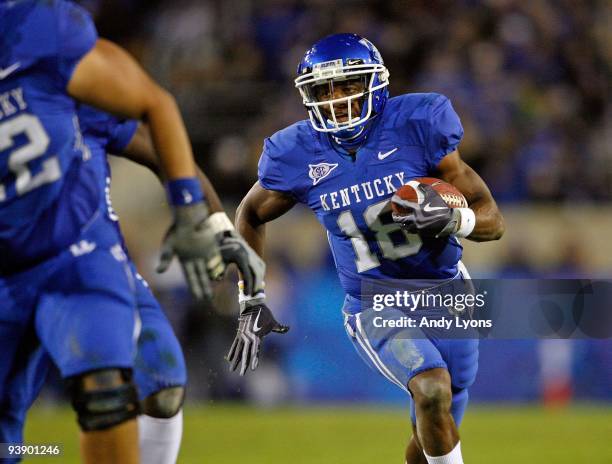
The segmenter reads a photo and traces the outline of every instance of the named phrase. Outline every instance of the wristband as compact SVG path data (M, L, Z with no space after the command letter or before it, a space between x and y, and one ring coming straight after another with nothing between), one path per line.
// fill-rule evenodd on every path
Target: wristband
M469 208L457 208L460 213L460 222L457 230L454 234L456 237L461 238L469 236L472 232L476 224L476 220L474 211Z
M167 187L170 201L173 206L182 206L189 205L201 202L204 200L204 195L201 189L199 181L194 177L187 178L182 178L171 180L167 183Z
M252 296L248 296L244 294L244 283L241 279L238 282L239 293L238 294L239 305L255 299L263 299L265 298L265 294L263 290ZM262 282L262 284L265 288L265 282Z

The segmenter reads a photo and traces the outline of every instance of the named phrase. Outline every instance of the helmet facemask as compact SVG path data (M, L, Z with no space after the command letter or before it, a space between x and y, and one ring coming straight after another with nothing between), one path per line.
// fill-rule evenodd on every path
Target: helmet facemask
M361 127L376 112L374 99L388 84L388 72L385 66L381 64L357 64L343 65L342 59L328 62L316 64L296 79L295 84L302 96L303 103L307 109L312 126L316 131L334 133L342 138L355 136L359 134ZM334 86L341 86L345 89L349 90L347 95L334 99Z

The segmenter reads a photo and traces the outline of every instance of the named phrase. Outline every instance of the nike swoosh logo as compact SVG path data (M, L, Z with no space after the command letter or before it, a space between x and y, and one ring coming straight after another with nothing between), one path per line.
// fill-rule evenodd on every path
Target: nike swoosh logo
M5 78L15 71L20 67L20 62L17 62L6 68L2 69L0 69L0 80L4 79Z
M426 212L430 212L440 210L444 210L449 208L447 207L432 207L428 202L423 208L424 211Z
M378 154L378 158L379 160L383 160L398 150L397 146L396 148L384 153L379 152Z
M260 328L262 327L258 326L258 323L261 312L258 312L258 313L253 325L253 332L257 332L262 329Z

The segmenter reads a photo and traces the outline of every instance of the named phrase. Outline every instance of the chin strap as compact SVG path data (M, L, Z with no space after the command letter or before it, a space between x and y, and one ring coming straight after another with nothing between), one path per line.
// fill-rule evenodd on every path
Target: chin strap
M353 150L357 149L364 144L366 140L369 133L369 128L366 127L369 122L363 125L358 133L348 138L341 138L331 134L332 143L345 154L350 154L348 150Z
M352 154L348 151L355 151L365 143L371 131L371 127L374 121L378 119L379 113L375 113L365 122L364 122L359 131L354 135L350 135L347 137L339 137L336 135L331 134L332 141L336 147L347 154Z
M355 131L357 128L347 129L342 130L337 132L336 135L331 135L337 143L351 143L356 141L360 139L360 138L364 133L366 126L365 122L361 127L358 128L359 130Z

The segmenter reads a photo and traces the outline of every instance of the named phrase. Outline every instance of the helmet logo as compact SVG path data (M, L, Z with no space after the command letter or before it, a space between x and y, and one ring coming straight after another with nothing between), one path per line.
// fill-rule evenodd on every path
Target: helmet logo
M313 165L309 163L309 176L313 181L313 185L317 185L320 181L329 175L338 165L338 163L321 163Z
M343 63L341 58L336 60L330 61L314 64L312 71L313 76L317 79L331 78L338 75L342 75L342 69Z

